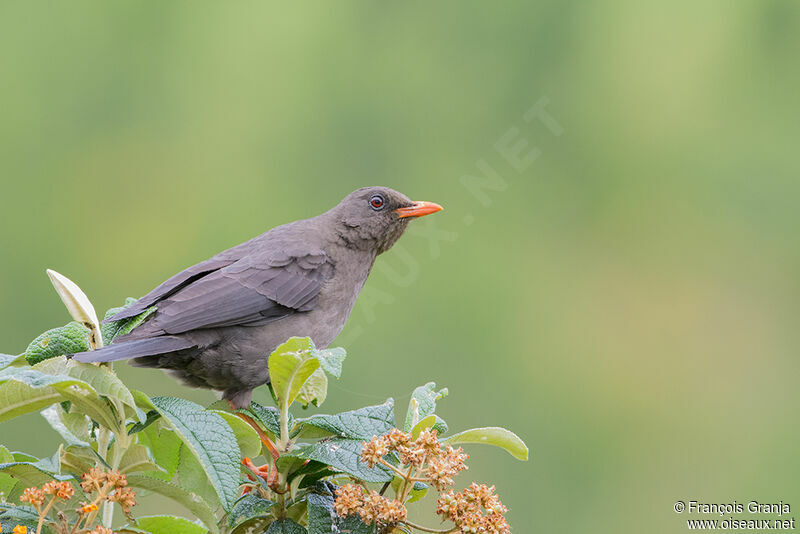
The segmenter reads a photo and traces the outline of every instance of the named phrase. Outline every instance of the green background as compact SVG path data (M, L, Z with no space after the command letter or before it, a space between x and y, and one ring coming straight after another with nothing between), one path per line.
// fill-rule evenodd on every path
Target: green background
M394 396L404 409L412 388L432 379L452 392L439 409L453 429L498 424L515 430L531 447L531 461L522 465L500 450L472 447L471 469L460 479L495 482L516 532L684 532L686 516L672 512L675 500L788 502L800 508L797 407L800 270L798 120L800 72L800 5L787 0L731 2L356 2L0 2L0 251L0 336L2 352L20 353L34 336L69 319L43 271L52 267L79 283L100 311L145 293L172 273L279 224L317 214L357 187L380 184L444 205L446 211L414 223L412 230L378 262L339 341L350 352L342 379L332 384L324 411L353 408ZM58 438L36 414L0 426L0 441L14 448L50 455ZM130 385L153 394L177 394L210 404L214 393L185 390L161 372L117 366ZM541 155L519 171L495 146L504 135ZM497 173L489 187L471 191L461 177L481 175L482 161ZM538 101L558 125L523 118Z

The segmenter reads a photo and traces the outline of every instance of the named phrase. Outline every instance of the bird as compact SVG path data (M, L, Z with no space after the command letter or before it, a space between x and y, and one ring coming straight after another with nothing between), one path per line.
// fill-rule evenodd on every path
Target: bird
M411 220L443 210L434 202L413 201L403 194L387 187L376 186L357 189L331 209L314 217L281 225L175 274L131 305L106 320L111 322L134 317L155 308L148 318L129 333L114 339L113 343L97 350L73 354L73 359L82 362L104 362L127 360L134 366L164 369L188 386L219 391L235 410L250 406L254 389L269 382L268 355L292 336L310 337L317 348L326 348L342 330L378 255L388 251L403 234Z

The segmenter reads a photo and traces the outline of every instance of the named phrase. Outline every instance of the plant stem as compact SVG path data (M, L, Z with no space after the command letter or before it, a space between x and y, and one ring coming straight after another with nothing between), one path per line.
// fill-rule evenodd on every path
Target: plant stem
M45 518L49 512L49 511L55 502L57 498L54 494L52 499L46 506L39 514L39 519L37 527L36 534L41 534L41 531Z
M405 479L406 475L406 473L405 473L393 465L386 461L382 459L378 462L391 470L396 473L400 477Z
M279 449L285 453L290 440L289 435L288 423L289 417L289 409L288 404L285 400L281 405L280 416L280 428L281 434L279 440Z

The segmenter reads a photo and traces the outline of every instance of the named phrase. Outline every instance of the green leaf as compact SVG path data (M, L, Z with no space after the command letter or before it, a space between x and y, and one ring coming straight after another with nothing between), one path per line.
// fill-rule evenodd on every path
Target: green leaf
M248 409L239 411L251 416L264 427L269 432L275 437L280 436L280 413L275 407L265 407L253 401ZM289 412L288 417L289 428L291 429L294 424L294 416Z
M160 469L151 459L147 449L144 445L139 444L135 444L128 447L123 455L118 468L121 472L127 474L144 471L160 471ZM110 456L114 456L110 452Z
M81 393L71 390L71 394L91 397L94 393L91 387L86 383L67 375L51 375L40 372L36 367L32 368L22 368L10 367L0 371L0 422L16 417L23 414L42 409L56 402L68 400L69 396L67 391L75 385Z
M420 482L415 482L409 494L409 498L408 503L413 503L419 501L427 494L429 487L427 484ZM392 488L397 495L401 491L404 480L396 475L391 484Z
M240 477L240 468L241 454L234 433L222 417L215 413L206 411L200 405L184 400L171 397L156 397L151 400L154 406L169 423L200 463L217 494L224 509L228 512L236 500Z
M79 445L88 446L89 442L78 437L69 430L62 420L61 415L64 412L60 405L52 405L40 412L40 413L55 431L59 433L64 440L69 445Z
M320 361L312 353L314 346L310 338L292 337L280 346L269 356L268 365L272 389L279 404L284 408L288 408L296 399L303 385L320 365Z
M303 406L308 406L311 402L316 406L320 406L324 401L327 395L328 381L325 371L321 368L317 368L301 387L297 398Z
M529 453L527 446L515 433L500 427L486 427L467 430L450 436L443 441L444 444L473 444L477 443L491 445L502 448L518 459L524 461L528 461Z
M411 431L413 439L417 439L422 431L428 429L432 429L437 431L437 435L441 436L447 432L448 427L445 421L435 414L426 417L417 423Z
M0 502L0 532L6 532L11 533L14 527L18 525L26 526L30 533L36 532L39 517L37 512L33 507L21 505L12 506L8 504ZM52 534L52 529L48 526L43 524L42 532L48 534Z
M182 517L162 515L157 516L150 516L137 518L135 529L151 534L205 534L207 529Z
M17 481L9 475L4 473L0 473L0 496L0 503L10 494L17 482ZM0 463L9 463L14 462L14 458L10 451L4 446L0 445Z
M148 472L147 475L159 478L165 480L171 480L177 472L180 459L180 452L182 445L181 440L173 430L165 428L162 422L148 426L145 430L136 434L137 440L148 448L156 463L165 472Z
M15 479L24 487L39 486L46 482L53 480L63 481L72 479L72 476L58 474L51 464L48 458L34 462L21 462L17 461L4 463L0 464L0 472L9 475Z
M332 375L337 378L340 378L342 371L343 363L346 357L346 352L344 348L338 347L337 348L323 349L314 349L313 353L320 363L325 372Z
M102 323L101 326L102 337L106 345L111 344L114 339L120 336L128 334L135 328L141 324L151 315L156 311L156 306L151 306L138 315L129 318L116 321ZM114 315L134 304L138 300L133 298L129 297L124 305L120 307L110 309L105 313L104 320L108 319Z
M130 417L137 417L136 410L137 406L131 392L118 377L109 367L78 362L74 360L66 360L64 363L67 374L83 381L92 386L98 395L118 400L126 407L126 414Z
M302 526L289 519L283 519L272 522L266 532L268 534L308 534L308 531Z
M12 355L0 354L0 370L7 368L5 367L16 366L22 364L26 361L25 358L25 353L15 356Z
M271 510L275 503L265 499L253 493L249 493L239 499L235 504L228 517L228 521L232 530L246 522L255 519L262 519L271 516Z
M239 417L229 412L212 410L212 412L218 414L226 421L233 431L240 448L241 455L244 457L256 457L261 454L262 444L258 435L253 428Z
M308 520L309 534L334 534L338 533L338 529L336 525L337 516L333 506L334 499L330 496L326 496L315 494L309 494L307 498L308 504Z
M127 477L129 485L133 487L153 492L169 498L184 506L192 513L214 534L220 533L217 524L217 520L213 511L197 494L165 481L140 474L132 474Z
M412 394L404 425L404 431L409 432L417 425L419 421L434 413L436 406L436 401L444 397L448 394L447 387L437 391L435 382L429 382L423 386L416 388Z
M338 523L339 532L353 534L376 534L376 527L373 523L372 525L367 525L362 522L358 516L349 516Z
M78 439L89 443L93 438L91 434L92 426L91 420L83 414L75 410L67 411L63 405L58 405L57 408L60 419L63 424L67 429L71 433ZM71 403L68 404L71 408Z
M64 355L77 353L91 350L90 339L90 330L80 323L73 321L64 326L51 329L39 335L29 344L25 352L25 357L28 363L32 365L48 359Z
M97 463L97 453L91 447L76 445L72 445L64 448L61 457L61 469L62 473L70 473L76 477L80 477L84 473L85 473Z
M347 439L333 439L319 442L298 450L296 456L303 458L313 460L326 464L335 469L346 473L368 482L386 482L392 480L394 474L389 469L379 464L370 469L367 464L361 462L360 456L363 443L362 439L355 440Z
M77 384L85 384L86 391L79 391L72 387L64 387L64 385L55 385L65 400L70 401L72 405L79 408L75 411L83 413L101 425L115 432L121 431L125 426L108 399L112 397L118 397L124 394L127 390L117 377L107 369L92 365L68 360L62 357L47 360L36 365L30 369L49 375L66 375L78 380ZM98 394L97 388L102 393Z
M308 524L309 534L337 534L341 533L358 534L374 534L376 530L375 525L367 526L356 517L352 516L345 519L339 518L334 509L334 496L335 486L329 484L316 486L314 490L322 493L310 493L307 498L308 506Z
M370 440L374 436L381 436L387 434L394 426L394 401L390 397L384 404L369 406L355 410L341 413L336 415L314 415L301 421L303 426L313 427L343 438L358 440Z
M177 471L177 483L182 487L195 492L207 503L214 509L218 509L221 503L217 492L213 486L208 483L208 478L202 465L187 446L183 444L180 451L180 459Z

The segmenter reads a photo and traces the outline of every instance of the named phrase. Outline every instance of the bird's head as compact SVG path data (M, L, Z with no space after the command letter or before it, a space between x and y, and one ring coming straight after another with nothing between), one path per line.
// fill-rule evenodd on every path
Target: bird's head
M328 213L336 219L340 237L351 246L375 251L379 254L386 251L399 239L412 219L442 210L441 206L431 202L413 201L401 193L386 187L376 186L361 188L349 194L334 208Z

